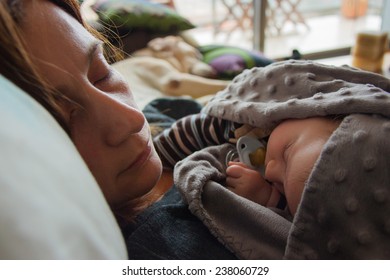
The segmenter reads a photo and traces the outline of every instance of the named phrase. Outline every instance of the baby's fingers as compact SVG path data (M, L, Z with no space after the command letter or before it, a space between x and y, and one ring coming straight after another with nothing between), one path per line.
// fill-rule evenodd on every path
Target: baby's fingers
M228 166L240 166L244 168L249 168L247 165L242 162L233 161L229 161L228 164Z
M226 187L232 191L234 192L235 186L237 186L238 183L239 185L239 182L237 178L232 177L228 176L226 179Z
M239 165L230 165L226 170L226 172L227 176L234 177L232 178L237 178L241 177L245 169L246 168Z

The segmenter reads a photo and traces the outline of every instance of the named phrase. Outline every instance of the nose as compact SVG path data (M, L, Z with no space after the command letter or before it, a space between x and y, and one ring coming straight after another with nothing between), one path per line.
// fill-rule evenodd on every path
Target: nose
M100 115L99 119L102 124L102 128L101 133L106 144L110 146L117 146L128 139L131 135L139 133L145 125L146 121L144 115L130 102L126 104L122 98L115 98L115 96L107 95L103 95L99 102L100 112L98 112Z

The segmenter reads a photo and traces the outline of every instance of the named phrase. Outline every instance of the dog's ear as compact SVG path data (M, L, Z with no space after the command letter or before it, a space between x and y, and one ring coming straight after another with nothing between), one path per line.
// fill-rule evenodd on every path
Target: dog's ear
M133 56L148 56L152 57L153 55L153 51L148 48L142 48L144 49L140 49L132 53Z
M217 76L217 74L215 70L209 65L200 61L198 61L192 65L189 71L192 74L203 77L210 78L216 78Z
M173 35L167 37L172 37L172 39L175 43L184 42L183 38L179 36L171 36Z
M153 51L158 52L162 51L166 49L166 45L165 38L156 38L152 40L148 43L148 48L149 48Z
M202 58L201 55L200 51L195 48L184 41L183 40L178 42L177 43L177 49L181 51L180 52L188 56L194 57L200 59Z

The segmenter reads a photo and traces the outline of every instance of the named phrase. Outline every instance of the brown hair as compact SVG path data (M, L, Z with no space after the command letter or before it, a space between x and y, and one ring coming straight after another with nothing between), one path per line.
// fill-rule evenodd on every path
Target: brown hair
M34 98L38 102L47 109L65 130L69 133L60 104L60 102L67 98L60 93L54 90L44 78L40 75L28 54L20 26L24 12L23 7L23 0L0 0L0 59L2 62L0 65L0 73ZM80 6L77 0L47 0L62 8L76 19L92 34L96 37L105 42L105 54L109 62L115 61L122 56L103 36L91 27L84 21L80 12Z
M24 11L23 6L23 0L0 0L0 74L4 76L26 92L50 112L69 135L69 131L61 105L64 100L73 101L54 89L40 74L28 53L21 28L22 19ZM108 40L86 23L81 16L79 3L75 0L48 0L60 7L76 19L92 34L105 43L105 55L108 61L112 63L122 58L122 53L108 42ZM143 204L140 199L130 203L121 209L113 209L114 214L120 224L128 222Z

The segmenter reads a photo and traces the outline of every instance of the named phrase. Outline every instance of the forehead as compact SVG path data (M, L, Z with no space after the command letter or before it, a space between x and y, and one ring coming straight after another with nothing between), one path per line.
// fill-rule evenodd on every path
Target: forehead
M24 1L24 12L25 16L22 28L28 50L37 63L47 62L61 68L72 60L75 61L83 56L83 49L88 47L95 39L77 20L59 7L49 1L43 0L38 0L34 1Z
M329 122L329 120L323 117L310 117L312 118L294 119L287 119L281 122L275 129L275 131L278 130L286 130L290 129L294 131L294 130L299 128L303 129L316 130L321 130L325 127L322 124Z
M297 130L301 125L302 120L290 119L288 119L283 121L275 127L270 136L273 136L283 134L288 134Z
M275 146L279 149L287 143L294 142L295 142L295 139L299 137L304 129L307 128L305 124L305 120L292 119L288 119L283 121L278 125L275 128L270 134L270 138L268 143L270 147Z
M292 119L286 120L277 126L271 134L272 136L284 139L291 138L302 138L307 139L314 138L329 137L332 132L336 129L339 124L340 123L325 117L311 117L313 118L299 119Z

